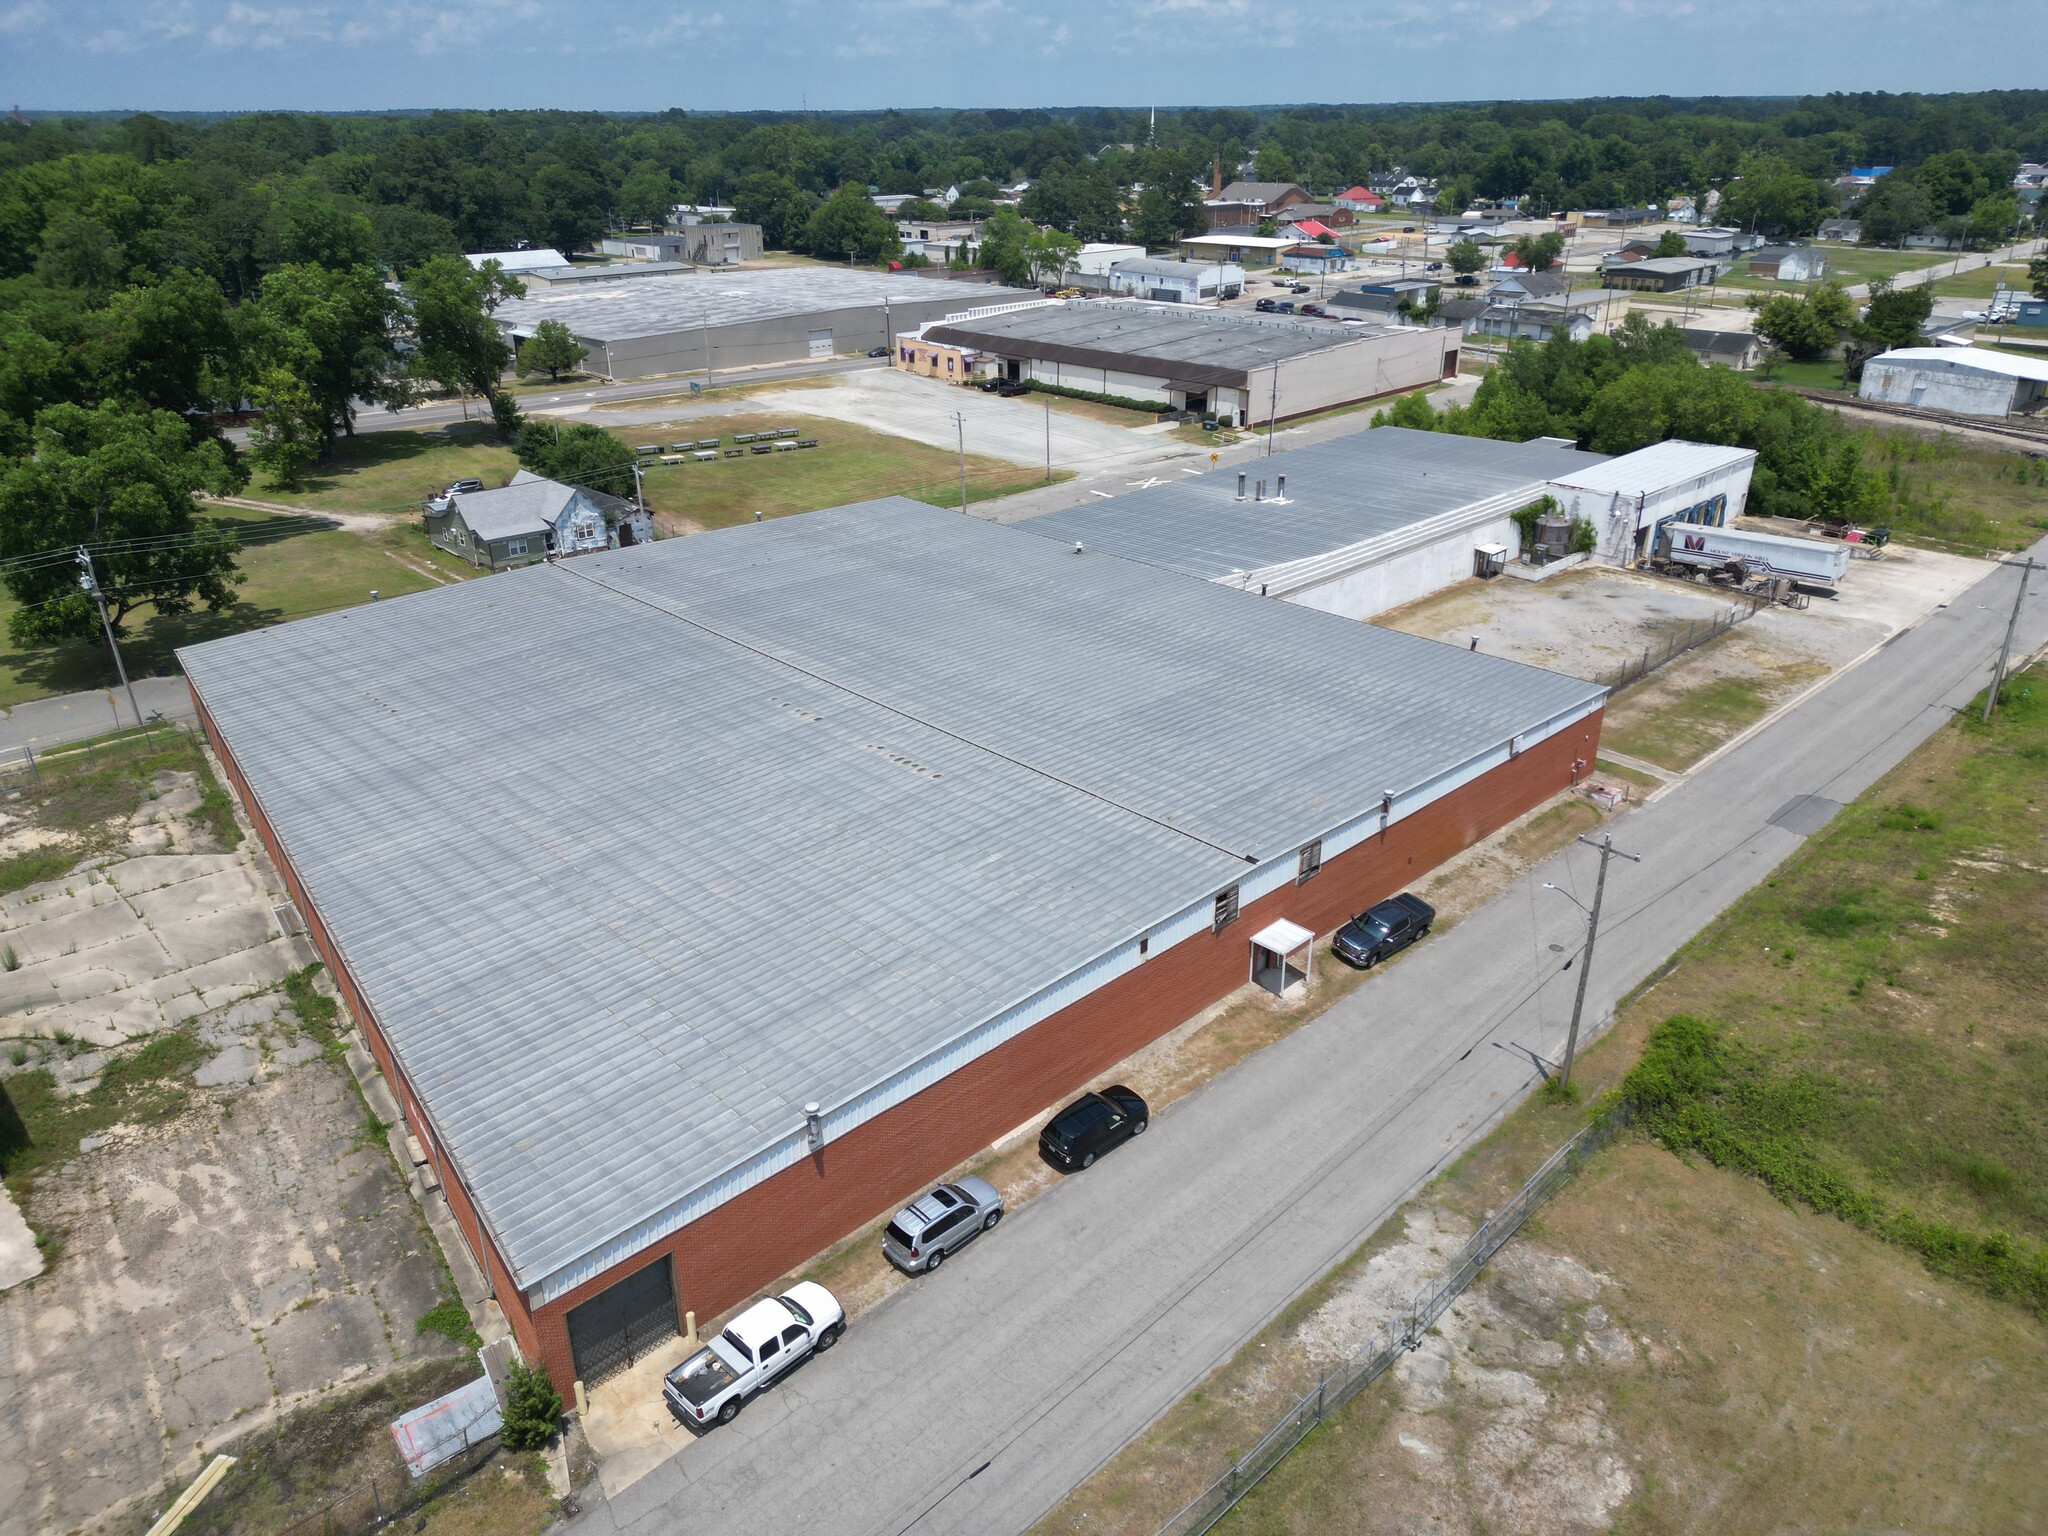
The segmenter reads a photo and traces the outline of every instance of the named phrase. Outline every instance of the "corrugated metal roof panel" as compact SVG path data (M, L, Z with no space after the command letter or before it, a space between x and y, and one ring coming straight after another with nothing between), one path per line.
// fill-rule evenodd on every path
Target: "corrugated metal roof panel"
M1212 580L1317 556L1403 530L1463 507L1527 487L1533 499L1546 481L1600 464L1600 457L1545 441L1511 443L1403 428L1384 427L1248 462L1242 467L1249 483L1265 479L1269 496L1277 494L1278 476L1287 476L1286 502L1236 500L1236 474L1227 470L1188 478L1018 523L1025 532Z
M1660 442L1611 459L1549 477L1558 484L1599 493L1652 494L1693 479L1754 461L1756 451L1737 447L1673 440Z
M1276 854L1599 693L1588 684L1056 545L918 503L890 500L518 571L207 644L183 653L186 666L522 1285L532 1286L646 1224L685 1197L788 1145L805 1104L908 1093L923 1060L1130 941Z

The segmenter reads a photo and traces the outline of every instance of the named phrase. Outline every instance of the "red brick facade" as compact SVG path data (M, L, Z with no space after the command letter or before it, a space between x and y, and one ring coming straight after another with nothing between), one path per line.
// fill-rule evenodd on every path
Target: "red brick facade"
M1597 713L1326 862L1307 885L1288 885L1248 905L1228 928L1180 942L896 1107L830 1142L818 1155L781 1172L559 1299L529 1312L427 1124L421 1108L245 782L202 704L199 717L408 1119L433 1160L458 1223L484 1267L526 1358L542 1363L567 1398L575 1375L565 1321L568 1311L665 1254L672 1258L678 1306L710 1319L873 1218L1071 1091L1245 983L1249 935L1279 916L1326 934L1367 904L1410 884L1461 850L1563 789L1591 767L1603 718Z

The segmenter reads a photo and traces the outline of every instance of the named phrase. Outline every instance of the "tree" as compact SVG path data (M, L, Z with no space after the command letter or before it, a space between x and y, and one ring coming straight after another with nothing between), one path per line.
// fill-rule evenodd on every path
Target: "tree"
M314 264L338 271L376 263L376 241L372 222L365 216L310 195L297 198L284 211L276 238L276 259L286 264Z
M1755 313L1753 330L1776 348L1797 361L1818 360L1832 350L1855 320L1854 305L1839 285L1830 281L1807 295L1777 294L1750 301Z
M2031 294L2038 298L2048 299L2048 254L2030 259L2027 271Z
M1477 243L1469 239L1461 239L1451 244L1446 253L1446 258L1454 273L1463 276L1475 274L1487 266L1487 255Z
M1971 244L1983 247L1993 246L2013 235L2020 221L2017 197L2008 190L1981 199L1972 206L1968 218L1968 237Z
M630 469L635 457L621 440L603 428L587 423L565 425L552 421L528 420L519 427L514 443L515 455L523 468L565 483L587 484L620 496L633 489Z
M1565 243L1563 235L1554 230L1536 236L1524 235L1517 238L1509 249L1525 270L1532 272L1544 272L1562 259Z
M1933 290L1925 284L1895 289L1888 279L1879 279L1870 284L1870 297L1859 323L1854 326L1845 354L1845 379L1859 380L1865 361L1885 351L1919 344L1922 326L1932 313Z
M667 168L653 161L643 161L627 174L620 185L618 202L619 214L631 225L645 225L656 230L665 228L672 209L678 201L678 191Z
M129 613L147 604L159 615L184 614L197 605L217 613L233 602L237 539L224 523L194 520L194 498L201 493L226 495L240 488L246 478L218 437L196 437L180 415L109 404L92 409L66 404L46 408L34 419L31 456L11 462L0 475L0 557L9 563L4 584L20 606L8 619L9 634L18 645L98 634L98 614L67 555L79 545L92 546L112 625L119 631Z
M594 245L604 236L606 200L603 183L562 163L543 165L528 182L534 226L547 244L567 256Z
M999 209L983 225L979 260L983 266L996 271L1012 286L1025 286L1030 280L1031 272L1028 246L1033 231L1013 210Z
M1025 257L1028 270L1033 279L1041 285L1057 285L1078 254L1082 243L1077 238L1052 228L1038 228L1031 233L1025 243Z
M87 352L102 398L127 400L147 407L178 411L208 411L231 402L235 394L236 340L230 312L217 283L196 271L177 271L162 280L116 291L91 321L99 345Z
M329 438L327 413L307 384L285 367L272 365L250 381L247 396L260 415L250 429L249 459L265 476L271 488L297 490L305 474L321 457Z
M1254 172L1257 180L1267 182L1294 182L1298 174L1293 157L1284 145L1269 140L1260 146L1255 156Z
M524 285L507 275L494 259L474 268L461 256L437 256L420 265L402 285L416 349L407 370L415 386L429 382L446 390L473 393L495 402L503 373L511 361L511 348L490 316L504 299L524 295Z
M257 380L281 368L302 380L319 410L323 448L331 448L336 435L351 435L358 401L400 402L408 396L400 378L393 330L398 304L375 270L366 266L342 272L311 264L280 267L265 278L256 299L237 315L242 349Z
M515 1451L539 1450L557 1433L563 1409L561 1400L545 1373L516 1360L508 1369L506 1406L502 1415L501 1440L507 1449Z
M1438 414L1421 391L1400 395L1389 407L1375 412L1371 422L1374 427L1386 426L1401 427L1419 430L1437 430L1439 426Z
M1681 232L1674 230L1667 230L1660 237L1651 254L1653 258L1679 258L1687 255L1687 246L1685 237Z
M576 369L587 355L588 348L579 343L560 320L549 319L540 321L531 337L518 348L517 362L521 372L547 372L552 380L558 381L562 372Z
M374 234L377 261L401 278L423 262L437 255L461 253L462 245L454 226L446 217L403 206L381 206L371 211L370 218Z
M867 263L879 263L895 255L902 249L893 222L862 191L844 186L811 214L804 233L804 246L811 254L827 259L845 259L851 256Z
M922 197L911 197L898 206L895 216L900 220L918 220L945 221L949 211L941 204Z
M1770 234L1809 235L1817 227L1823 208L1818 181L1775 155L1755 155L1744 162L1740 176L1724 190L1719 216L1729 224Z

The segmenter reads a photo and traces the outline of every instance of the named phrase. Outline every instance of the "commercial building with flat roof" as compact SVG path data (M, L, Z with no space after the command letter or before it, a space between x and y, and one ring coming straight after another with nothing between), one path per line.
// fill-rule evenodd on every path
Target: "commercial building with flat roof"
M1568 785L1593 762L1605 694L1591 683L1330 616L896 498L519 570L200 645L181 653L203 724L402 1108L523 1351L562 1384L594 1380L687 1309L707 1317L735 1304L1245 981L1251 936L1279 918L1322 933ZM517 656L520 708L432 657ZM564 795L562 784L597 782L618 794Z
M2031 358L1982 346L1896 348L1866 362L1858 391L1862 399L1967 415L2000 417L2017 412L2037 412L2048 398L2048 358Z
M589 351L583 366L617 380L697 372L862 352L886 345L895 332L971 307L1037 297L1037 292L873 272L804 267L753 271L708 271L575 284L503 303L494 314L498 325L514 343L528 338L543 319L560 320Z
M1202 310L1135 302L1077 300L1021 304L924 326L919 341L974 352L984 375L1148 402L1241 425L1289 418L1439 381L1456 374L1459 338L1456 332L1383 326L1356 327L1328 321ZM909 339L899 339L897 363L908 368Z
M1755 456L1751 450L1670 441L1610 459L1548 437L1518 443L1393 427L1381 427L1259 459L1244 470L1183 478L1018 523L1019 528L1071 548L1073 544L1354 619L1368 619L1514 559L1522 538L1513 514L1550 495L1570 514L1593 523L1603 556L1625 565L1643 553L1657 524L1675 519L1720 525L1741 513Z

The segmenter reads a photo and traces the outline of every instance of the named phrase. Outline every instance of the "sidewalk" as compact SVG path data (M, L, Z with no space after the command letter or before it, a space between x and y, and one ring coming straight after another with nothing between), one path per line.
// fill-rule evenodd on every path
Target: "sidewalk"
M38 750L135 726L126 695L117 687L28 701L0 714L0 753L13 754L27 746ZM155 712L171 722L197 718L189 689L183 676L135 679L133 693L145 719Z

